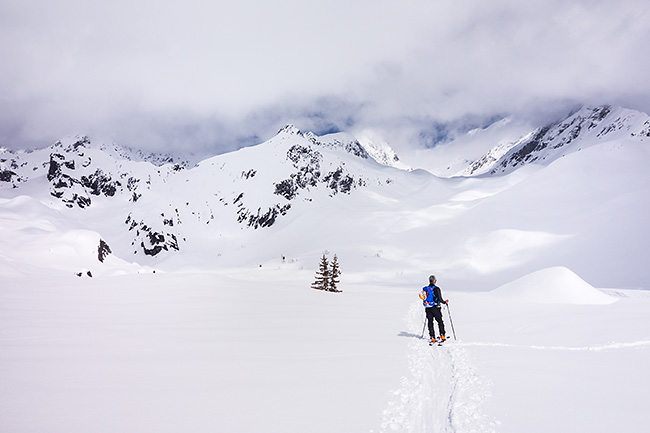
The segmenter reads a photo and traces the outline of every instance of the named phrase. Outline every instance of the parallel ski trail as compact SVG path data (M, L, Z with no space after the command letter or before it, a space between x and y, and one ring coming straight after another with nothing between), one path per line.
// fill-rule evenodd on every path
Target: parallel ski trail
M464 347L498 347L539 350L558 351L579 351L608 351L635 348L641 348L650 346L650 341L646 340L640 340L642 341L626 342L610 343L592 346L551 346L529 345L521 345L504 343L474 342L460 343Z
M410 376L402 378L399 389L393 391L395 398L384 412L380 432L423 433L486 433L495 432L496 422L489 420L481 411L481 405L489 396L489 388L485 383L474 371L463 346L450 341L441 346L428 346L426 339L419 339L422 329L422 307L416 304L410 310L407 319L410 340L408 349Z

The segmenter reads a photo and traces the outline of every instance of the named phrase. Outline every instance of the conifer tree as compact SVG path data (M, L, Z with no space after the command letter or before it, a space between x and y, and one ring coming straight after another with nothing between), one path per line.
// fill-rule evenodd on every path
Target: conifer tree
M337 255L335 254L333 259L331 265L329 273L328 290L332 292L342 292L337 287L340 280L338 279L341 273L338 261Z
M318 290L328 290L329 288L330 274L329 263L324 253L320 262L319 268L316 274L315 280L311 287Z

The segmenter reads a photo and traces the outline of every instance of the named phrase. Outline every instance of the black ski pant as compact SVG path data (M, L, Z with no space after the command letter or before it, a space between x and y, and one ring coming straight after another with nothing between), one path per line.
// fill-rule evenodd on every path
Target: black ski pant
M442 317L441 308L438 306L433 306L431 307L425 308L426 316L428 324L428 328L430 337L433 338L435 337L434 325L433 321L435 317L435 319L438 325L439 334L445 336L445 330L443 321Z

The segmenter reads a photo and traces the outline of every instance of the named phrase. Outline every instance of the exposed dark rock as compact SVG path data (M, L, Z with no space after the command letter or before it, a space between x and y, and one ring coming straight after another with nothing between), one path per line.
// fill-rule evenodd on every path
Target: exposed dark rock
M292 178L286 179L276 184L275 185L275 189L274 194L279 195L284 197L288 200L291 200L296 197L298 189Z
M17 176L18 175L14 172L7 169L3 170L0 170L0 181L7 182L11 182L13 176Z
M295 135L304 136L302 132L297 128L293 125L289 124L287 125L286 125L278 131L278 134L285 133L283 134Z
M114 196L118 189L121 188L121 183L116 180L114 181L110 176L105 174L101 169L97 169L94 173L88 176L82 176L80 182L83 186L89 190L90 194L98 196L101 194L108 197Z
M242 178L248 179L254 177L257 173L257 171L253 169L250 169L250 170L243 172L242 173Z
M318 168L322 159L320 152L314 150L309 147L298 145L293 145L287 152L287 159L291 161L297 169L298 168L308 166Z
M552 127L548 126L547 127L541 128L529 141L507 159L501 162L500 166L504 167L510 165L515 166L523 163L532 157L532 154L536 151L545 147L544 138L550 129Z
M66 206L70 208L74 207L74 204L77 204L77 206L83 209L91 205L91 200L89 197L81 196L75 193L70 200L65 200L64 198L63 202L67 205Z
M238 221L256 229L262 227L269 227L274 224L278 216L284 216L291 207L291 204L285 204L283 207L278 204L263 212L259 207L256 214L252 214L249 210L241 207L238 211Z
M50 159L48 172L47 179L50 181L61 175L61 165L60 161L64 161L66 159L63 155L55 153L50 154Z
M345 193L349 193L354 185L354 178L347 174L344 175L344 171L342 167L338 167L335 171L327 174L323 179L323 180L331 190L335 193L340 192Z
M98 249L98 259L100 262L104 262L104 260L110 253L111 255L111 250L108 244L102 239L100 239Z
M131 245L135 245L139 239L139 244L145 254L153 257L163 251L168 251L173 250L178 251L179 247L177 238L175 234L167 232L165 233L159 232L154 230L143 221L138 222L133 219L131 215L128 215L125 224L127 224L129 232L135 230L135 238Z

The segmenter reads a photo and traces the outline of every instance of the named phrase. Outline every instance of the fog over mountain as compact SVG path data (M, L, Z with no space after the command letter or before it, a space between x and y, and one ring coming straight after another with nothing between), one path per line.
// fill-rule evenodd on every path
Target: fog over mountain
M497 119L513 115L535 128L560 119L579 104L614 104L650 113L647 56L642 55L650 38L647 9L640 0L563 2L558 0L445 2L436 0L335 2L328 1L230 2L169 1L155 5L146 1L121 1L90 5L75 0L22 2L9 0L0 4L0 53L6 66L0 72L0 146L15 148L42 148L67 135L91 135L152 153L182 149L206 156L260 143L289 122L319 134L342 130L360 137L362 130L380 137L398 150L447 142L471 128L481 127Z
M650 269L647 265L650 211L650 57L644 55L650 36L650 11L642 0L441 1L425 0L227 2L120 0L105 2L6 0L0 3L0 338L0 432L69 433L358 432L403 433L460 432L515 433L645 431L650 423L646 394L650 386ZM441 289L443 326L428 329L420 293L434 274ZM447 335L440 345L429 339Z

